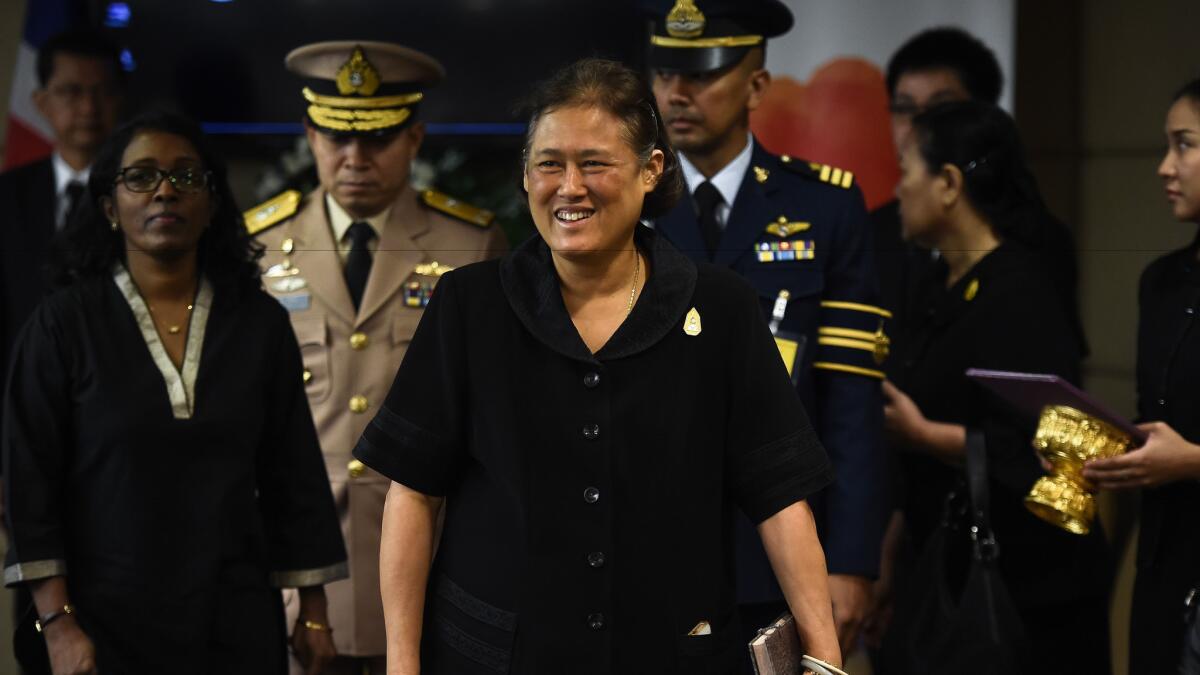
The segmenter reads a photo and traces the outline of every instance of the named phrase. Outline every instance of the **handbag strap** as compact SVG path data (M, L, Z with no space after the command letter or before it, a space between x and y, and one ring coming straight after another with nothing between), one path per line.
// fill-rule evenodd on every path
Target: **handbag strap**
M971 535L975 556L981 560L994 560L998 554L998 546L993 535L990 523L990 498L989 494L985 439L981 430L967 428L965 446L965 463L971 508Z

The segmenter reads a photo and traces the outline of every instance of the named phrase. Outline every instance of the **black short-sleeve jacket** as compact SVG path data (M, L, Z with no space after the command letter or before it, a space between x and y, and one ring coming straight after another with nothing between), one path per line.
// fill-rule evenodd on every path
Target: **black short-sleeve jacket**
M603 348L592 355L579 337L564 307L548 248L536 237L501 260L472 265L444 275L407 352L388 399L354 450L356 457L400 483L427 494L448 496L445 526L431 578L423 654L423 673L724 673L745 657L734 616L732 516L738 506L758 523L828 484L832 472L783 366L751 288L729 271L693 263L646 227L635 235L651 273L631 314ZM688 636L703 621L711 626L711 634Z

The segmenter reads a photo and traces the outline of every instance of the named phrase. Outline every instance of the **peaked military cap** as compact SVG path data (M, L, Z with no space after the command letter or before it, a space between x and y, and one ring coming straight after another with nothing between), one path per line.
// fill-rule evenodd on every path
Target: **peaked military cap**
M438 61L419 51L391 43L367 41L328 41L303 46L293 50L284 58L287 69L307 79L302 94L308 104L306 112L308 120L318 129L336 135L386 135L402 129L413 121L425 90L439 83L445 76L444 68Z
M781 0L640 0L641 10L652 18L654 23L650 38L649 66L654 69L695 73L712 71L732 65L740 61L750 49L764 44L766 39L786 33L793 25L793 14Z

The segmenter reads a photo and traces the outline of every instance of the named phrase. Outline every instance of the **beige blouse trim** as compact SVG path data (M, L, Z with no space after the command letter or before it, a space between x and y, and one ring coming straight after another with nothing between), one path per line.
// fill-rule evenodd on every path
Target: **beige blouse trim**
M119 264L114 271L114 280L131 308L153 360L163 377L175 419L190 419L194 413L195 397L195 387L207 323L210 313L213 295L212 285L202 276L199 290L193 304L186 340L184 360L181 369L177 369L167 353L156 328L148 307L125 267Z

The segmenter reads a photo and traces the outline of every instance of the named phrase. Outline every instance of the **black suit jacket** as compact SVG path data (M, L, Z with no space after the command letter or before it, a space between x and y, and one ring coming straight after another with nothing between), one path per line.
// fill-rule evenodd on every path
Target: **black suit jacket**
M0 174L0 342L0 376L7 379L9 361L16 335L46 293L48 286L45 268L48 261L50 243L55 233L55 178L51 159L47 158Z

